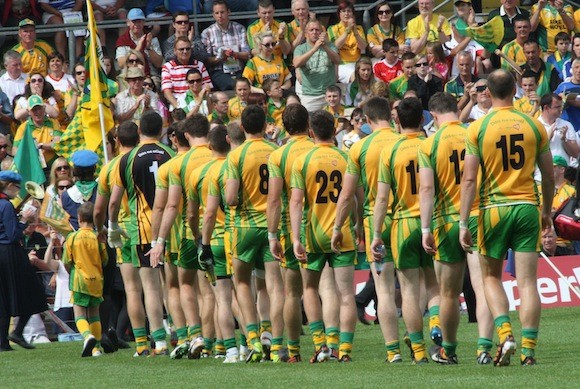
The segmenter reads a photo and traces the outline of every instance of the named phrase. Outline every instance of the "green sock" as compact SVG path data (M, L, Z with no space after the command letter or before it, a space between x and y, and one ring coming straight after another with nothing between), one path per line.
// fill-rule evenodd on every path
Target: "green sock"
M439 307L440 306L436 305L429 308L429 327L430 331L433 327L440 327L439 311Z
M271 334L272 330L272 325L270 320L264 320L260 322L260 334L266 331L270 332Z
M320 321L313 322L309 324L309 326L314 345L317 350L322 346L326 344L326 337L324 331L324 324L322 320L318 320Z
M418 332L410 333L409 337L411 341L411 346L414 354L414 358L417 362L427 357L426 353L425 344L422 331Z
M234 338L229 338L224 340L224 345L227 351L228 350L232 348L236 348L236 339Z
M508 336L513 334L510 319L508 315L500 315L494 319L494 322L499 339L499 343L503 343Z
M484 338L478 338L477 346L478 356L480 352L488 352L492 349L493 345L493 343L492 339Z
M443 341L442 343L442 347L443 347L447 356L452 356L456 355L457 342L447 342Z
M341 357L345 354L350 355L352 351L352 346L354 337L354 333L350 332L340 332L339 358L343 358Z
M181 327L176 329L176 334L179 342L180 341L186 341L188 338L188 328L186 327Z
M398 353L399 357L401 353L400 348L400 344L398 340L394 341L386 342L385 345L387 351L387 355L388 361L391 361Z
M246 329L247 337L250 344L253 344L257 339L259 342L258 325L259 324L253 323L249 323L251 324L247 324Z
M240 336L240 346L247 346L247 338L245 334L243 333L241 333Z
M522 330L522 343L521 354L527 357L533 357L535 354L535 350L537 342L538 330L537 328L527 328Z
M216 355L217 354L225 354L226 350L224 340L222 339L217 339L214 345Z
M152 332L152 336L155 341L165 341L166 339L167 334L164 328L163 327L161 328L156 330Z
M209 353L212 349L213 347L214 339L210 338L203 337L204 343L204 351Z
M339 328L335 327L328 327L326 330L327 345L329 348L338 349L340 340L339 341L340 333Z
M201 336L201 325L196 325L192 326L189 326L188 329L188 338L190 339L194 339Z
M277 354L280 349L282 348L283 344L283 337L274 337L272 340L271 351L272 353Z
M288 343L288 348L289 356L292 357L293 357L300 354L300 339L296 340L288 340L287 345Z
M134 327L133 332L135 339L137 351L140 352L144 350L149 348L149 344L148 341L146 328L142 327L143 328L135 328Z

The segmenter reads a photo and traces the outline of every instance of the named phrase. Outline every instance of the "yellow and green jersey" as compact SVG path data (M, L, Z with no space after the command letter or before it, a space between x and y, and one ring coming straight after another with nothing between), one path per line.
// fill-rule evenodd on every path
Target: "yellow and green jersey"
M527 203L539 205L538 192L533 177L536 163L540 155L549 151L549 140L544 127L539 121L511 107L494 108L485 116L474 122L468 127L466 141L466 154L477 156L480 160L480 165L482 169L482 183L480 187L480 208Z
M274 151L270 156L268 163L268 167L269 177L279 178L283 179L282 199L281 210L280 227L281 235L287 235L291 233L291 228L289 214L289 201L291 193L291 181L292 167L294 162L297 157L312 149L315 145L307 135L299 135L297 136L292 136L285 145Z
M278 33L281 22L277 20L273 20L270 26L268 28L260 18L249 25L247 29L247 39L250 49L254 49L256 45L254 38L260 33L267 31L271 31L273 35L275 40L278 41ZM274 56L282 58L283 55L280 44L277 44L274 49ZM285 34L288 35L288 28Z
M171 228L169 238L166 244L168 253L179 253L179 249L182 235L184 220L183 216L184 212L184 204L183 199L180 199L178 210L175 220ZM177 155L172 158L166 163L162 165L159 169L156 181L156 188L169 192L169 174L170 170L175 169L179 170L185 154L185 152L178 152Z
M97 189L98 194L107 198L111 197L115 177L119 176L119 164L121 157L125 154L121 154L112 159L109 163L102 167L97 180L98 184ZM121 227L125 229L130 216L127 193L124 193L122 198L120 210L118 218L118 222Z
M401 31L397 32L398 28L395 27L395 25L391 25L391 30L387 31L382 28L379 23L377 23L367 30L367 34L366 35L367 41L371 47L377 46L381 47L384 40L388 38L392 38L396 40L400 46L404 45L405 41L405 34Z
M11 49L21 54L22 68L22 72L29 74L37 72L46 77L48 70L48 56L55 51L46 41L36 39L33 47L30 51L26 49L19 43Z
M317 144L310 150L297 157L293 163L291 181L291 188L296 188L304 191L304 209L302 221L302 229L305 240L305 250L310 253L331 253L331 239L336 217L336 208L342 185L343 177L347 167L347 155L331 143ZM342 251L355 251L353 224L349 215L342 227L343 238L342 245Z
M82 227L68 235L64 247L62 260L65 265L71 265L71 271L69 283L69 287L71 291L85 294L95 297L102 297L104 280L103 275L103 266L107 264L108 258L106 249L103 243L99 243L96 232L92 228Z
M387 128L376 129L372 134L366 137L362 140L353 144L348 155L348 166L346 172L349 174L358 176L365 192L365 196L363 208L363 218L373 217L374 206L377 192L377 185L379 174L379 166L381 151L386 147L394 145L402 137L391 128ZM391 214L392 196L391 198L387 213Z
M157 176L159 167L175 155L169 147L153 140L146 140L128 153L123 155L119 163L119 174L115 180L115 185L126 189L128 198L130 219L127 225L127 231L132 245L145 245L151 243L152 235L151 228L152 210L154 202Z
M408 79L405 74L401 74L389 82L389 96L394 100L398 99L402 99L408 87Z
M270 98L268 98L267 105L267 121L275 124L277 128L278 128L283 132L279 136L280 139L282 139L286 136L282 136L285 132L283 123L282 118L283 113L286 107L286 99L282 98L279 106Z
M228 116L230 121L232 121L240 119L243 111L247 105L247 103L243 101L242 102L238 96L235 96L229 100L228 105Z
M536 30L537 38L542 50L552 53L556 51L556 47L554 37L560 32L564 32L569 34L573 31L568 30L558 10L548 2L540 11L538 28ZM573 19L574 11L571 5L564 5L562 11L569 17ZM534 4L530 12L531 15L535 14L538 8L538 4Z
M273 56L271 60L264 59L258 55L251 58L246 64L242 76L248 79L254 87L261 88L264 81L269 78L272 79L278 79L282 85L286 79L290 77L290 73L281 56Z
M200 206L199 220L200 224L200 232L203 224L203 216L207 202L207 197L210 192L211 180L218 175L225 162L225 157L218 157L211 160L205 164L195 169L190 178L188 195L188 199L197 202ZM223 245L225 218L224 209L220 206L217 211L216 216L216 223L212 235L211 244L216 245Z
M217 166L213 166L208 173L208 195L219 198L220 202L219 209L223 214L223 220L221 226L217 226L220 221L219 216L219 210L218 212L218 217L216 217L216 223L212 237L212 240L217 239L224 238L224 231L226 230L231 231L233 226L234 214L234 209L228 206L225 200L225 189L227 165L227 158L223 161L218 161Z
M535 104L532 104L527 96L523 96L523 97L514 101L514 108L520 111L529 115L533 112L535 108ZM541 110L537 109L535 114L532 116L537 119L540 115L541 114Z
M422 143L418 152L419 167L432 169L434 176L435 202L434 203L433 218L436 227L444 224L448 221L459 221L460 204L461 178L464 166L466 127L458 121L446 123L439 128L437 132ZM479 206L479 198L477 194L472 209L477 211Z
M503 46L502 51L505 56L511 59L519 66L524 65L527 61L525 56L523 47L515 40L509 42ZM501 61L501 67L504 69L512 71L512 69L508 62L502 58Z
M355 35L353 30L348 35L342 47L338 51L340 57L343 63L357 62L361 55ZM335 43L337 39L345 33L347 26L341 22L338 23L333 25L328 28L328 35L330 42ZM357 24L356 28L360 37L365 38L365 34L363 28Z
M379 181L390 185L393 196L393 219L398 219L420 217L419 200L419 174L418 151L425 138L421 133L413 133L409 134L403 134L399 140L391 145L387 145L380 155L378 182Z
M277 146L261 138L257 139L252 139L247 139L241 146L230 152L227 158L227 165L226 180L234 179L239 181L238 198L238 204L235 208L234 215L234 227L250 227L267 228L266 213L269 175L267 163L270 156Z
M203 144L192 147L189 151L186 152L178 165L173 165L169 171L169 186L180 186L182 191L181 201L182 207L181 212L181 216L184 221L187 220L187 209L183 205L188 193L190 183L189 178L194 170L201 165L206 163L211 160L212 154L207 144ZM193 235L191 229L187 227L187 223L183 223L181 237L183 239L193 240Z

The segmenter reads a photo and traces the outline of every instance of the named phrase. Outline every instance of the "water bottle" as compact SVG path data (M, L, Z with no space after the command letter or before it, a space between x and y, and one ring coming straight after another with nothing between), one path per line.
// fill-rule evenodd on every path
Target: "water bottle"
M384 245L380 245L376 248L375 252L380 254L381 258L381 260L379 261L375 260L375 265L377 273L377 275L381 273L384 267L385 263L384 264L384 259L386 255L386 249Z

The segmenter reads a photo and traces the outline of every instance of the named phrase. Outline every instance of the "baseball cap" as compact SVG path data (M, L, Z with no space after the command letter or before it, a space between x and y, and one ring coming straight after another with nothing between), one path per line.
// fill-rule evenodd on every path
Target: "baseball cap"
M91 167L97 165L99 159L98 155L94 152L89 150L78 150L72 155L71 160L74 166L83 168L84 167Z
M146 77L145 76L143 69L142 69L139 67L130 67L129 69L128 67L127 73L125 77L125 79L142 78Z
M31 95L28 99L28 108L31 109L32 109L37 106L44 106L44 102L40 96L36 95Z
M138 20L146 20L144 12L141 9L137 8L132 8L129 12L127 16L127 19L131 21Z
M18 27L20 28L28 26L35 26L35 22L32 20L28 18L26 18L19 22Z
M465 3L470 4L472 3L471 0L459 0L454 2L455 6L457 6L461 4L461 3Z
M566 159L561 156L556 155L556 156L553 157L553 165L558 166L564 167L568 167L568 163L567 163Z
M19 183L22 181L22 177L17 173L13 171L9 170L3 170L5 171L0 171L0 180L3 181L15 183Z

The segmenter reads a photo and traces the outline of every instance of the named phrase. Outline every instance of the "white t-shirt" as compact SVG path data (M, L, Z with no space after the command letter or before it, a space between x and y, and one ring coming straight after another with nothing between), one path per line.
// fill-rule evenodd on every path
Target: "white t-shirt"
M76 85L75 79L69 74L64 73L60 79L56 79L54 78L49 74L45 77L46 81L50 83L54 88L56 90L58 90L62 92L66 92L70 89L70 85Z
M580 140L572 124L569 122L558 117L552 125L548 125L543 119L541 115L538 119L544 126L548 135L548 139L550 139L550 149L553 157L560 156L568 162L569 166L578 167L578 160L570 156L564 149L564 140L561 139L562 132L564 128L567 128L566 133L566 140L579 142ZM534 174L534 178L537 182L541 182L541 174L537 165Z

